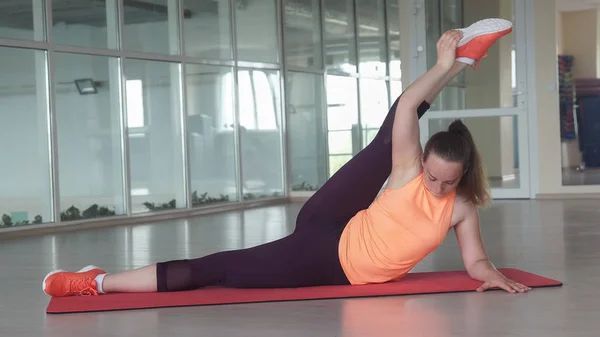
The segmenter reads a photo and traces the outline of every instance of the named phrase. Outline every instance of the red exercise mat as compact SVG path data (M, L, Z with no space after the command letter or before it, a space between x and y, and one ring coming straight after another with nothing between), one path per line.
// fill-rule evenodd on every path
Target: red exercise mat
M299 288L269 289L248 289L208 288L190 291L163 293L123 293L94 296L84 296L52 298L47 309L47 313L57 314L136 309L229 304L324 299L404 295L475 291L482 283L472 279L463 271L452 271L450 272L436 272L410 273L399 281L380 284L375 284L356 286L326 286ZM499 269L507 277L530 287L539 287L562 286L561 282L516 269Z

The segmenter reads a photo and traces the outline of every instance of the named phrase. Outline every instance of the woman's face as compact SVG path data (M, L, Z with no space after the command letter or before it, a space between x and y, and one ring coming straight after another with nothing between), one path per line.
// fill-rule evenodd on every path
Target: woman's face
M431 153L426 160L422 160L424 183L428 191L437 197L442 197L454 191L457 187L463 174L463 165L458 162L453 162L447 161L438 156L434 153Z

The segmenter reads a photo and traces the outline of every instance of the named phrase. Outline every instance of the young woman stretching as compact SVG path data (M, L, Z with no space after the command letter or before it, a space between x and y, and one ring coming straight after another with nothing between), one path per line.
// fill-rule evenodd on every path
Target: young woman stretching
M482 282L479 292L495 286L510 292L524 292L531 289L503 276L488 259L481 239L477 207L486 203L489 196L483 164L469 131L459 120L452 123L447 131L435 134L422 150L420 143L418 120L447 83L470 64L478 62L495 41L512 30L511 22L489 18L464 29L446 32L437 43L438 60L436 65L414 82L394 103L374 140L336 173L308 200L299 213L295 231L287 237L252 248L221 252L195 259L164 262L117 274L109 274L92 265L77 272L54 271L43 280L43 290L51 296L94 295L117 292L154 292L181 291L216 285L241 288L300 287L326 285L357 285L386 282L401 279L418 263L441 244L450 229L454 228L467 272L473 278ZM378 196L381 188L389 177L385 190Z

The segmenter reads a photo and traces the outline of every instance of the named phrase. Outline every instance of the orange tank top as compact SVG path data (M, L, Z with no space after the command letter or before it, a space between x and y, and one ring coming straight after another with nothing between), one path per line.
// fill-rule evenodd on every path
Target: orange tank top
M339 254L341 265L351 284L381 283L398 279L407 274L413 267L441 244L450 229L455 197L455 192L440 198L434 196L428 191L423 183L423 174L421 173L403 187L395 189L385 189L379 197L366 209L359 212L349 221L342 234L339 245Z

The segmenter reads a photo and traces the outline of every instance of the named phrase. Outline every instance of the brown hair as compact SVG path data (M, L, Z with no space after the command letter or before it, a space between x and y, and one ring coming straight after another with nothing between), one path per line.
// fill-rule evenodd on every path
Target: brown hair
M469 130L463 122L459 120L455 120L449 127L447 131L438 132L431 137L427 143L424 150L424 160L426 160L431 152L447 161L463 163L464 173L458 185L458 192L476 205L479 206L485 206L491 198L485 168L480 154Z

